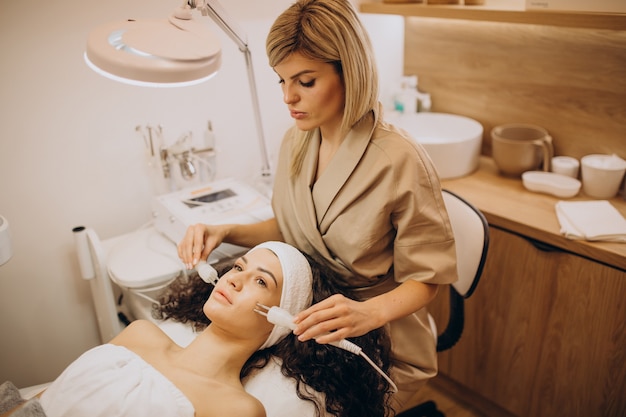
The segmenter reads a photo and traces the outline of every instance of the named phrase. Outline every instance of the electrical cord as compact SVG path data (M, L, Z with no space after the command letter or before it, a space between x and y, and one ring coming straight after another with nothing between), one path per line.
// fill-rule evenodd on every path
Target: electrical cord
M270 307L257 303L257 306L261 309L254 309L254 311L266 317L269 322L273 324L294 330L296 326L291 315L285 310L279 307L275 306ZM375 370L389 382L393 393L396 393L398 390L396 385L387 374L370 359L363 351L361 347L345 339L340 339L342 340L328 343L332 345L364 358Z

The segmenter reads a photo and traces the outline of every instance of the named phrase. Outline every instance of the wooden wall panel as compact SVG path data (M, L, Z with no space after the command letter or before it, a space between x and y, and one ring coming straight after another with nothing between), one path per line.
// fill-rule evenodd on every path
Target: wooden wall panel
M556 155L570 155L578 158L591 153L616 153L626 159L626 31L566 28L534 25L468 21L430 18L408 17L405 21L405 73L418 75L421 90L431 93L433 101L433 111L453 113L469 116L481 122L485 129L482 153L491 156L490 133L491 127L506 123L532 123L546 128L554 137Z

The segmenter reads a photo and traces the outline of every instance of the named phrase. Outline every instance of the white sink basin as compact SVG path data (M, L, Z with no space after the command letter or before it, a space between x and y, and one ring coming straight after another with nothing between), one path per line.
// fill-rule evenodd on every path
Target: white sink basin
M444 113L426 113L403 114L395 113L387 114L387 121L403 129L419 143L423 146L433 162L441 179L447 179L460 177L468 175L478 168L483 131L482 125L476 120L462 116Z

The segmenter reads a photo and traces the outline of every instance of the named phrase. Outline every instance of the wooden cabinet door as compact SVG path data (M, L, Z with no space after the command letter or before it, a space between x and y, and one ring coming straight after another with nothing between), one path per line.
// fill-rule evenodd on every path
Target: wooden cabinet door
M492 227L490 233L490 247L483 275L474 294L465 303L465 329L460 341L450 350L439 354L440 372L519 417L588 416L626 416L626 273L584 258L549 247L541 247L520 236ZM430 309L439 324L447 319L447 289L439 294Z

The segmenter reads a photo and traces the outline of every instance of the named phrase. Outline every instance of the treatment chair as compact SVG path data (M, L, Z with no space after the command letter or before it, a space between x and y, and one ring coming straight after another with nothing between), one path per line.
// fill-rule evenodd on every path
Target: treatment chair
M449 298L450 308L449 320L444 331L437 336L437 329L433 318L429 315L430 324L436 339L437 352L444 351L453 347L461 337L464 325L464 300L473 294L483 270L489 243L489 226L483 214L476 207L452 192L444 190L443 194L444 200L454 234L457 259L457 266L458 280L450 286ZM397 417L442 417L445 415L438 410L434 401L428 401L398 414Z

